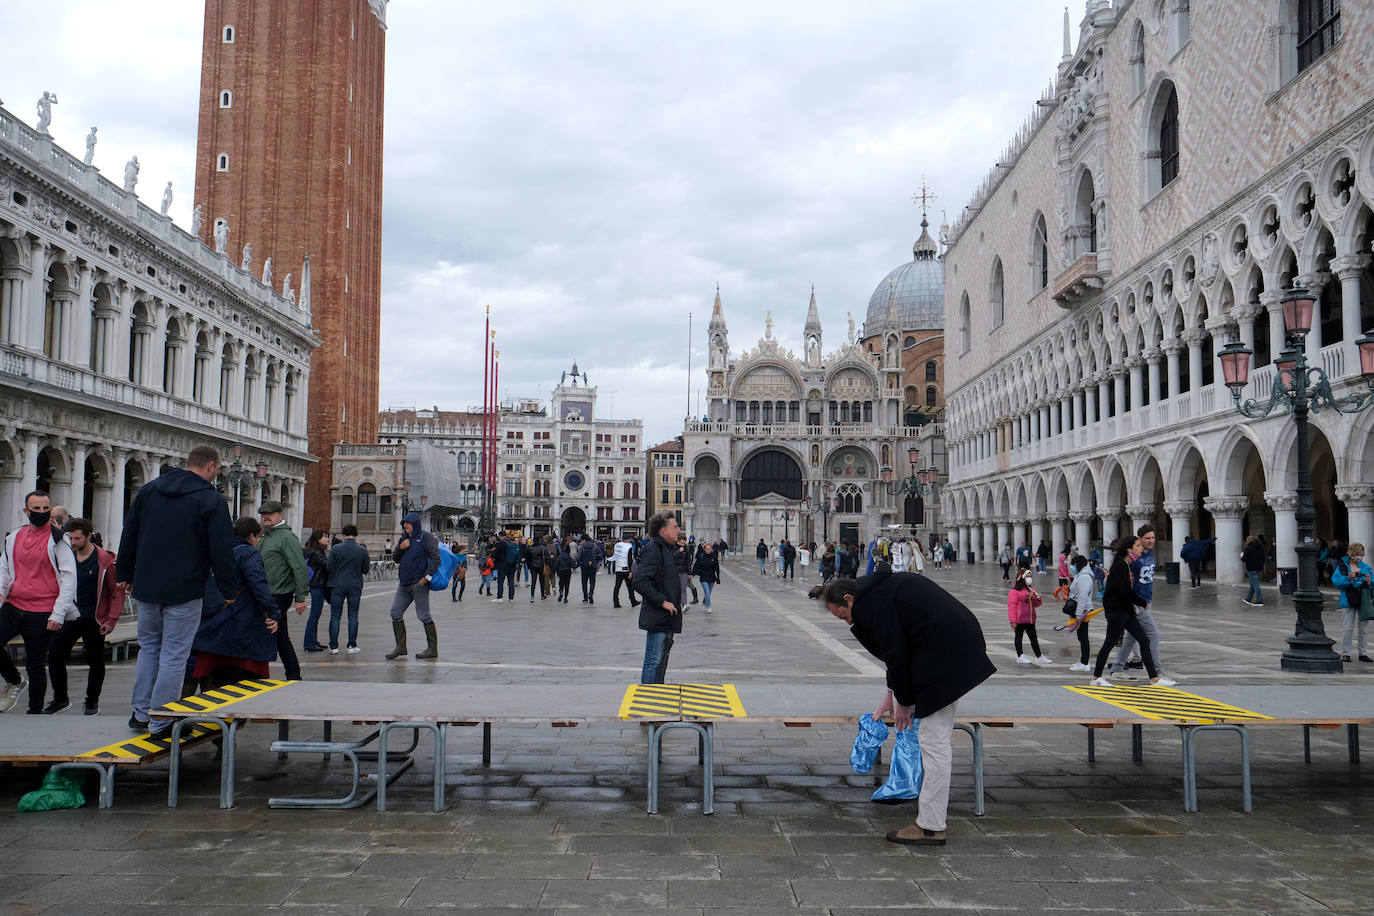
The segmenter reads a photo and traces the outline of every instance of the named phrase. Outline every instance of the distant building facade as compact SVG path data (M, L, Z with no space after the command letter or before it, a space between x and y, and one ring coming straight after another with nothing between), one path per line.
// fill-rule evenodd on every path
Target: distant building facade
M1354 340L1374 323L1374 74L1368 56L1374 29L1367 5L1297 0L1245 0L1224 4L1089 2L1072 47L1066 16L1064 53L1051 87L950 232L946 263L946 308L955 333L946 364L952 480L943 497L961 549L987 561L1006 542L1102 544L1147 522L1159 531L1159 560L1175 559L1184 537L1215 537L1218 580L1241 581L1240 546L1248 533L1277 542L1277 566L1295 567L1297 453L1294 423L1282 410L1259 422L1240 418L1223 383L1217 353L1232 338L1256 352L1247 397L1269 399L1276 355L1285 347L1280 298L1298 284L1320 294L1306 358L1326 372L1338 394L1363 390ZM1318 536L1369 542L1374 533L1374 412L1347 415L1325 410L1310 418L1311 461Z
M646 514L650 516L663 509L673 510L680 526L683 522L683 501L685 489L684 476L684 461L682 437L677 437L650 448L647 453L648 477Z
M324 525L331 512L332 450L337 442L375 443L378 411L384 71L387 0L206 0L205 7L194 201L202 215L199 235L208 244L222 245L232 259L260 277L271 260L271 285L306 302L322 344L315 356L315 384L310 388L309 442L320 464L309 476L304 517L310 526Z
M121 187L0 107L0 513L17 520L24 492L44 488L75 516L89 517L109 547L117 546L125 513L139 487L168 468L182 466L191 447L208 443L219 451L227 470L240 443L240 476L236 487L225 473L218 483L232 510L251 515L262 499L281 500L294 529L301 530L306 476L313 472L306 434L311 352L317 344L309 312L139 201L133 188L138 172L130 166Z

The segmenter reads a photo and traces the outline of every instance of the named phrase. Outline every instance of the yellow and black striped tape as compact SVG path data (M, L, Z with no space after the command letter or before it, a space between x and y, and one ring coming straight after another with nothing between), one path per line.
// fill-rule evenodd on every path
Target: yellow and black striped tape
M733 685L688 684L684 685L632 685L627 688L618 714L620 718L673 718L684 717L707 718L741 718L747 716Z
M1177 720L1200 724L1210 724L1223 720L1266 720L1272 717L1171 688L1150 686L1083 687L1067 686L1065 688L1150 719L1163 720Z
M257 695L286 686L292 682L268 679L248 679L176 700L151 711L156 716L161 710L185 713L209 713L245 698ZM137 759L167 751L171 745L170 738L155 739L145 734L86 752L79 756L86 758L100 758ZM182 736L183 743L220 731L221 727L216 723L198 723L183 728Z
M147 733L142 735L80 754L81 758L126 759L138 759L168 751L171 746L170 737L155 739ZM183 743L220 731L221 727L216 723L197 723L183 729L181 737Z

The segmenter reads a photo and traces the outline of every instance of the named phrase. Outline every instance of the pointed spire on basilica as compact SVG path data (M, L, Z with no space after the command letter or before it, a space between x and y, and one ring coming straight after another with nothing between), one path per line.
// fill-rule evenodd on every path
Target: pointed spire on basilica
M821 327L815 293L814 284L811 290L811 294L804 329L804 334L808 336L813 333L819 335L821 331Z
M713 309L708 328L714 329L718 327L724 330L725 324L719 282L717 282Z
M922 207L921 234L913 246L913 260L932 260L938 255L938 246L933 238L929 234L927 212L929 204L936 200L936 195L932 193L923 176L920 192L912 195L912 200Z
M892 280L888 279L889 292L884 319L884 324L887 329L898 329L898 319L895 298L895 286Z

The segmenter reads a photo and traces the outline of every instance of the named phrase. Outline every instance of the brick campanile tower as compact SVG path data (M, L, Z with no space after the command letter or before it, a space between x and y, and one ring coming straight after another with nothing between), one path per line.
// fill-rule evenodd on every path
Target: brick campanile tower
M313 324L323 341L311 359L308 399L308 438L319 463L306 477L305 527L329 526L332 447L340 441L375 443L378 423L385 0L206 0L194 204L203 206L202 239L212 247L216 222L223 219L229 228L228 253L236 263L245 243L251 244L255 275L270 256L278 289L289 272L303 304L308 292ZM304 261L309 255L309 290L304 289Z

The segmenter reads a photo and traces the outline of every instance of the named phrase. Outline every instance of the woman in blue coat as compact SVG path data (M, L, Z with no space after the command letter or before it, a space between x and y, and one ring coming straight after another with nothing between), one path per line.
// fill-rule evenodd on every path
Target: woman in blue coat
M275 634L280 612L269 587L264 565L257 546L263 528L256 519L245 517L238 520L234 527L233 556L240 583L238 592L232 596L222 595L212 578L207 584L202 618L193 646L195 654L194 678L205 678L211 688L249 678L265 678L269 676L269 663L277 657Z

